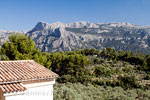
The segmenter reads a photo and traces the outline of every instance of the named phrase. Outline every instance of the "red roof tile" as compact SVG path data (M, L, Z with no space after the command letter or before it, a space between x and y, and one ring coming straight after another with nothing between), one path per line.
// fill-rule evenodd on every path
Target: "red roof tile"
M0 85L0 88L3 92L4 93L19 92L22 92L26 90L25 86L24 88L20 83L11 83L7 84L4 84Z
M32 60L21 60L19 61L0 61L0 83L13 82L17 82L15 81L19 82L23 81L34 80L48 78L53 78L58 77L58 75L41 65Z
M58 77L58 75L41 65L32 60L22 60L18 61L0 61L0 88L3 92L3 93L20 92L25 91L26 89L26 88L22 86L20 82L25 81L36 80L49 79Z

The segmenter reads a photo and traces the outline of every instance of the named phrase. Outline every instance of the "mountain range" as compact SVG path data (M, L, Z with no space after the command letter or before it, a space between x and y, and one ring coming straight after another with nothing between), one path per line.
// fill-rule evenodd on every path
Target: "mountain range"
M78 49L91 48L101 49L105 47L110 47L115 49L119 51L121 50L126 51L131 51L136 53L139 51L145 54L150 54L150 27L148 26L144 26L127 23L93 23L84 21L67 24L59 22L58 22L50 24L40 21L42 22L37 23L37 24L32 30L28 31L23 31L19 32L19 33L27 35L33 39L37 46L39 48L44 52L66 51L70 51ZM11 33L15 33L17 32L9 31L0 31L0 44L1 46L3 42L7 40Z

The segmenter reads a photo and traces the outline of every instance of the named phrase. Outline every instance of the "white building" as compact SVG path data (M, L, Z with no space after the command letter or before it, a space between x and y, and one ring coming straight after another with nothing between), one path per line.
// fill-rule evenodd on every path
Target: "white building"
M0 100L53 100L53 84L55 84L55 78L59 76L58 75L51 71L47 69L43 66L37 63L32 60L22 60L18 61L0 61Z

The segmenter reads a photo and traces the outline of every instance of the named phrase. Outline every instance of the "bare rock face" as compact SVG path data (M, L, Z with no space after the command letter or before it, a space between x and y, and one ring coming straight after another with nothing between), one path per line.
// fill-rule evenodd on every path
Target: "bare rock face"
M20 32L27 35L33 39L37 46L39 48L43 51L49 52L56 51L69 51L78 49L91 48L101 49L105 47L110 47L114 48L119 51L119 50L123 50L125 51L127 50L135 52L140 51L146 54L150 53L150 27L131 24L129 23L92 23L84 21L80 22L77 22L68 24L57 22L50 24L44 22L40 22L31 30L27 32ZM3 41L8 40L8 38L12 32L13 31L0 31L0 42L2 45Z
M50 28L50 25L44 22L41 22L37 23L37 24L32 31L37 31L46 30Z
M37 47L41 49L43 51L49 52L56 51L67 51L86 48L92 48L101 49L104 47L112 47L118 50L129 50L135 52L140 51L144 53L149 53L148 51L150 48L150 35L150 27L146 27L132 24L128 23L92 23L84 21L80 22L78 22L67 24L66 24L59 22L54 23L50 24L42 22L39 22L34 28L26 34L33 39L37 45Z
M68 23L68 27L73 28L99 28L99 25L92 23L84 21L80 22L77 22L69 24Z
M39 22L35 27L35 28L27 33L27 35L33 39L37 45L37 47L41 49L43 51L49 52L54 51L62 51L73 50L70 47L70 45L76 45L76 40L77 42L78 38L73 32L66 31L65 28L69 25L65 24L59 22L51 24L52 25L43 22Z
M5 42L9 40L9 36L13 33L17 33L26 34L28 32L24 31L13 31L1 30L0 33L0 46Z

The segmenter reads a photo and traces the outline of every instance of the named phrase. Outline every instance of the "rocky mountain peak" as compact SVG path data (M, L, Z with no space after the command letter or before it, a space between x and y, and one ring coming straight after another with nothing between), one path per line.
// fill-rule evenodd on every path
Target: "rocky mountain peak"
M66 26L68 25L61 22L56 22L54 23L53 23L50 25L52 29L59 28L61 27L62 28L68 27Z
M79 21L81 22L77 22L69 24L69 27L76 28L85 28L83 27L90 28L99 28L99 25L95 24L96 23L92 23L85 21Z
M138 28L142 27L140 25L136 25L126 22L115 22L107 24L111 27L122 27L120 26L125 27L138 27L136 28L140 27Z
M20 32L26 34L33 39L36 44L38 48L45 52L60 51L64 51L80 49L87 48L92 48L101 49L104 47L110 47L114 48L119 51L120 50L127 50L135 52L140 51L146 54L149 53L150 49L150 27L143 26L127 23L118 22L108 23L93 23L85 21L71 23L67 24L59 22L57 22L50 24L40 21L31 31L25 32ZM4 42L2 41L8 40L9 37L12 32L8 31L0 31L0 45Z
M35 31L46 30L50 28L50 25L48 23L41 21L37 23L35 27L34 27L32 31Z

